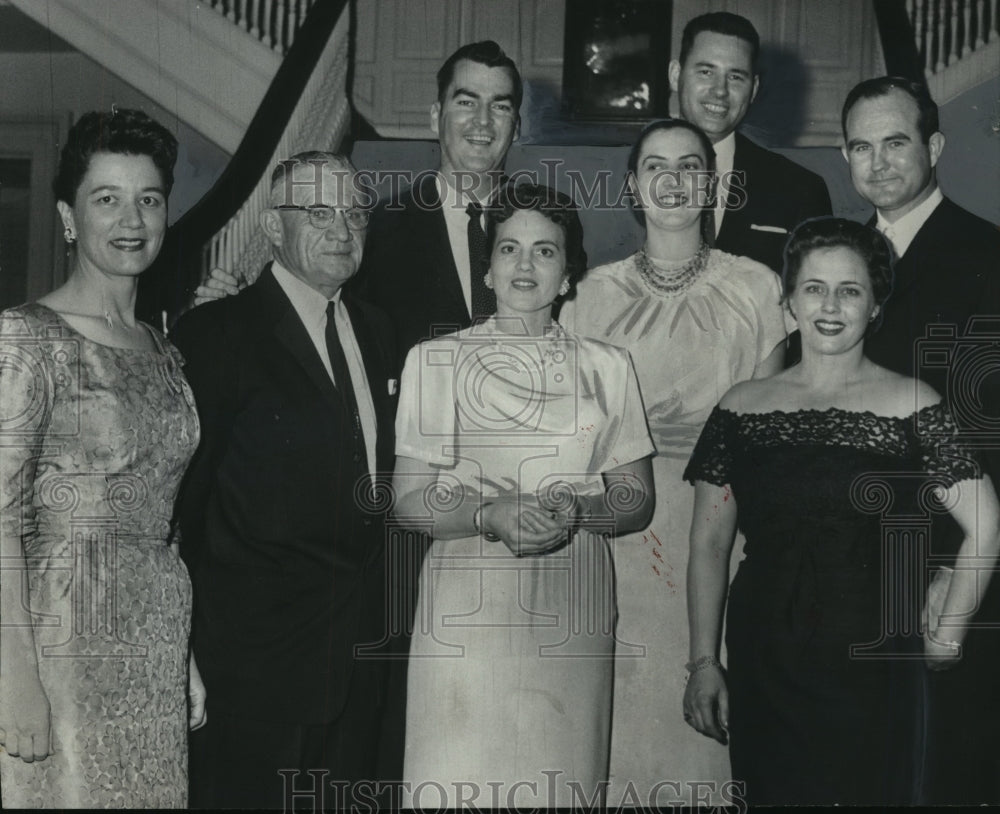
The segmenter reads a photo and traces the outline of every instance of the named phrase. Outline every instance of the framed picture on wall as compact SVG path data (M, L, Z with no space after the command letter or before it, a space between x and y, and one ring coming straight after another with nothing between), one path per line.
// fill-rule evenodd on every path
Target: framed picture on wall
M574 0L566 4L562 109L563 117L575 120L643 121L668 115L669 86L667 72L670 55L672 0Z

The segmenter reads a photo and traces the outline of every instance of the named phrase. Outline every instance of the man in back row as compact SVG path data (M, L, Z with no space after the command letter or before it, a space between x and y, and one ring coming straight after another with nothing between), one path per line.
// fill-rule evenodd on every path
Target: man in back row
M1000 277L995 266L1000 255L1000 230L945 198L937 184L936 167L946 144L939 127L938 110L925 85L898 77L881 77L864 81L851 90L842 109L844 152L855 188L876 210L870 223L885 235L896 254L894 289L884 311L882 326L866 339L865 352L874 362L907 376L922 378L938 390L969 430L969 415L973 416L973 443L982 449L993 484L1000 483L1000 437L982 434L982 427L996 427L1000 418L1000 381L989 348L1000 325ZM1000 581L993 577L975 621L964 643L961 662L950 671L930 673L928 740L924 804L1000 804L1000 748L995 737L1000 726L1000 698L993 687L1000 662ZM953 557L961 541L961 531L947 518L935 525L931 545L933 555ZM929 325L952 328L954 334L927 339ZM989 323L969 323L974 316Z
M785 241L794 227L803 220L832 214L830 198L823 178L778 154L763 148L736 131L744 119L758 91L760 80L757 70L760 42L758 33L748 19L728 12L713 12L693 18L683 30L679 59L669 63L670 89L677 94L680 116L702 128L714 145L720 190L715 211L717 248L732 254L749 256L781 274Z

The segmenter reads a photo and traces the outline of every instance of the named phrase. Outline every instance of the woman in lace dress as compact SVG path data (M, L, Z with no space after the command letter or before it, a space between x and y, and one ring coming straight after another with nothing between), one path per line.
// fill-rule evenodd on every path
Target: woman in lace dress
M643 131L629 155L628 176L647 232L643 248L629 258L590 270L580 284L577 297L565 305L559 317L569 330L626 348L633 358L656 454L653 465L657 493L655 514L648 529L617 539L613 552L619 589L609 803L630 804L726 803L729 757L724 746L698 736L685 725L680 711L688 649L686 625L685 578L694 491L682 478L683 468L712 407L733 384L748 378L769 375L781 369L785 334L778 276L757 262L711 249L714 233L711 194L714 182L714 150L700 129L679 119L652 123Z
M187 572L169 539L173 501L184 469L199 440L197 418L178 354L162 335L134 318L137 277L155 260L164 236L177 142L170 132L138 110L85 113L72 129L61 155L55 190L66 241L74 247L71 275L64 285L37 301L0 314L0 545L2 549L0 659L0 780L3 807L144 808L185 807L187 798L188 683L191 677L191 726L204 719L204 691L187 651L191 597Z
M586 264L577 210L569 198L545 187L526 185L506 189L486 217L492 252L487 280L497 293L497 314L482 324L417 346L410 352L403 375L397 427L396 512L402 522L429 531L434 540L424 562L409 662L404 777L413 807L460 806L463 801L481 807L564 806L602 800L607 770L615 598L607 535L645 525L652 507L651 448L632 365L622 349L572 336L550 317L554 300L567 294Z
M882 236L870 228L847 220L821 219L800 225L786 249L785 296L802 336L802 362L768 380L744 382L726 394L705 427L685 475L697 484L689 575L692 672L684 702L685 714L694 729L720 741L729 731L734 777L745 784L749 804L906 804L915 802L923 749L924 667L945 668L959 658L971 613L985 589L999 547L997 494L973 456L963 447L954 420L931 387L873 364L863 353L864 334L877 321L891 287L890 252ZM948 510L964 534L956 571L945 570L926 587L927 536L933 514ZM726 632L728 671L718 661L730 552L737 524L746 536L745 555L729 592Z

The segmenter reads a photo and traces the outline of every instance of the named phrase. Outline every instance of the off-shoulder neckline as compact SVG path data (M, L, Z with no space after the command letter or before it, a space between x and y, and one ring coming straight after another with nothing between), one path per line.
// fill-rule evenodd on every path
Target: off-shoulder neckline
M169 352L158 332L145 322L141 320L137 321L147 332L151 336L155 346L153 349L135 348L111 345L100 342L82 333L71 324L57 311L38 301L27 304L27 307L34 307L42 309L54 315L58 322L86 342L101 348L128 353L154 354L160 356L169 356Z
M721 412L727 413L739 419L746 418L775 416L779 417L810 416L821 417L835 414L845 416L866 417L882 421L901 422L909 422L921 414L943 406L943 402L939 401L902 416L895 416L881 415L870 410L850 410L833 406L826 408L802 408L794 410L784 410L778 409L756 412L740 412L717 405L715 409Z

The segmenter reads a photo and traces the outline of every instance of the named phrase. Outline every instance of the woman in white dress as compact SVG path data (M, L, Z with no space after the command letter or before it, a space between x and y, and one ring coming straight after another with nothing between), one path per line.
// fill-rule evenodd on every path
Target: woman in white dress
M651 447L632 364L625 350L567 333L551 316L553 301L568 294L587 264L576 207L570 199L544 186L507 187L486 217L493 252L487 279L497 294L497 315L472 328L424 343L411 350L403 374L397 427L396 514L403 523L429 532L434 541L424 561L409 664L404 804L418 807L566 806L604 799L609 740L615 595L607 536L646 526L652 510Z
M628 178L647 232L643 248L628 258L590 270L559 316L567 330L627 348L633 358L650 430L656 447L653 465L657 495L655 515L647 529L616 539L613 555L619 592L610 777L609 805L725 804L734 798L727 746L697 735L683 720L682 707L688 652L686 617L686 573L694 491L681 474L708 415L720 398L738 381L777 373L782 368L785 333L777 274L757 262L710 248L715 235L712 198L715 158L711 143L697 127L679 119L654 122L641 133L629 156Z

